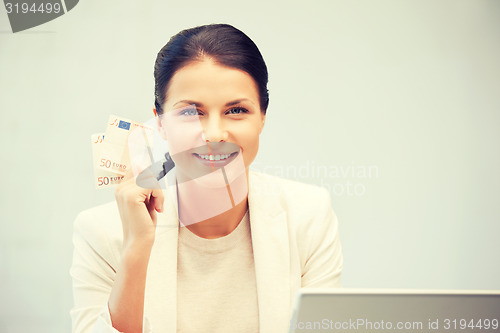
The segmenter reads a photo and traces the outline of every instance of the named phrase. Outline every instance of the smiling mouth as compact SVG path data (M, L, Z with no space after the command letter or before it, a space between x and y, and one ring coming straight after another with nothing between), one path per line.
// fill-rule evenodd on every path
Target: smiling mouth
M229 160L229 159L237 154L237 152L232 152L234 153L226 154L200 154L194 153L192 154L199 158L208 161L220 161Z
M203 166L208 167L212 169L212 172L216 168L220 168L224 167L233 161L239 155L242 150L237 144L229 142L211 142L204 145L196 148L189 151L194 159Z

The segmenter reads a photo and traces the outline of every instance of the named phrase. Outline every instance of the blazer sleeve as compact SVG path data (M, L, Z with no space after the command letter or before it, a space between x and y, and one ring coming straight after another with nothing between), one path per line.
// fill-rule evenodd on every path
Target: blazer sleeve
M106 229L97 218L99 214L93 214L91 210L80 213L74 223L73 243L74 247L72 264L70 270L70 274L72 278L74 305L70 311L73 333L118 333L119 331L113 328L108 305L108 300L114 282L118 260L113 252ZM143 332L153 333L148 319L144 315Z
M332 208L329 194L327 190L322 189L322 194L318 197L316 202L313 206L317 209L308 228L308 253L302 274L301 287L320 288L337 288L341 287L341 274L343 267L343 259L341 246L338 229L338 220Z

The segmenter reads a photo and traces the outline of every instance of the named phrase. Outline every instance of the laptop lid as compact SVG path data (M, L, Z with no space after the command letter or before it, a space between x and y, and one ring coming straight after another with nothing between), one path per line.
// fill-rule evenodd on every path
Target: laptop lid
M302 332L456 332L467 333L500 332L500 291L461 290L369 289L305 289L300 290L296 296L289 332L293 333Z

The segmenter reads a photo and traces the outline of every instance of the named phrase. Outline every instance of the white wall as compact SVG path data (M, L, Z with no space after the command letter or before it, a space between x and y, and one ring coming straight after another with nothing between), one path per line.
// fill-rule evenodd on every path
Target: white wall
M153 65L158 50L180 29L208 23L230 23L246 32L259 46L269 67L271 103L255 169L329 187L333 205L340 221L345 263L343 282L346 287L378 287L500 289L500 209L500 63L500 2L494 0L406 1L193 1L111 1L83 0L73 10L58 19L22 33L11 34L5 11L0 8L0 107L1 169L4 176L1 184L0 261L0 332L70 332L71 282L68 272L72 253L71 235L73 219L80 210L114 199L112 191L96 192L92 182L90 134L103 130L110 112L137 120L150 119L153 105ZM316 175L327 168L329 177Z

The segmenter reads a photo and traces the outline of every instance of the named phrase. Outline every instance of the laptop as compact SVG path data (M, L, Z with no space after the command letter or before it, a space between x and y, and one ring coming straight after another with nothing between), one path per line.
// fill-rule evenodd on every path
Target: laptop
M289 333L308 332L435 332L485 333L500 332L500 290L433 290L403 289L310 289L304 288L298 292L294 301L294 306L289 328Z

